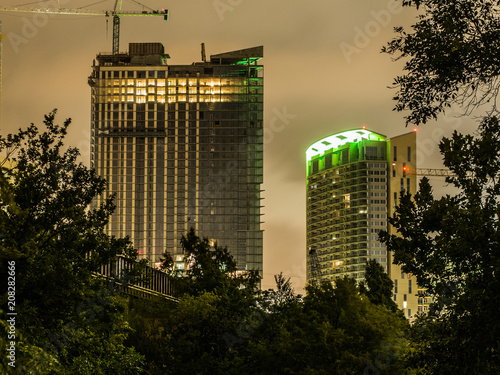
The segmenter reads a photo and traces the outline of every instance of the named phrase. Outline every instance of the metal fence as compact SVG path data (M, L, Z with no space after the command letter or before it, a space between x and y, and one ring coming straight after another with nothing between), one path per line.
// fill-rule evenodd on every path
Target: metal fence
M135 277L128 276L130 272L136 264L133 260L119 256L107 264L101 266L99 274L109 279L114 279L117 285L119 285L124 293L141 298L150 298L155 296L171 300L176 302L179 300L171 296L172 292L170 280L167 274L157 269L147 266L139 276Z

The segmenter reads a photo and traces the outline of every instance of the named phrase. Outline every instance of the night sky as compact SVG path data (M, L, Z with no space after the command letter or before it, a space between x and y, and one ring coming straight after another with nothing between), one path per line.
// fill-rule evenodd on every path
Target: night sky
M169 9L170 19L166 22L160 17L125 17L121 19L120 51L126 51L130 42L161 42L170 56L169 64L189 64L201 60L200 43L205 42L207 55L263 45L265 130L263 225L264 233L264 290L274 286L273 275L282 271L292 279L296 292L303 293L305 279L305 150L314 142L333 133L366 125L368 129L391 137L411 131L413 127L405 128L404 113L393 112L395 90L389 88L394 77L401 73L402 62L391 62L391 57L380 53L381 47L394 36L393 27L412 24L416 13L413 9L402 9L396 1L382 0L293 1L287 0L199 0L179 1L140 0L152 9ZM67 143L81 149L83 163L89 165L90 123L90 90L87 81L95 55L100 52L111 52L112 21L100 16L43 16L26 13L0 13L3 33L1 127L2 136L30 123L42 124L43 115L58 107L59 122L70 116L73 121ZM441 168L441 160L437 146L439 140L453 131L470 132L478 123L455 116L461 112L454 108L436 121L418 128L418 167ZM59 0L64 8L113 9L114 0ZM2 6L54 7L57 1L2 0ZM123 10L144 10L138 3L124 0ZM445 184L443 178L430 178L438 193Z

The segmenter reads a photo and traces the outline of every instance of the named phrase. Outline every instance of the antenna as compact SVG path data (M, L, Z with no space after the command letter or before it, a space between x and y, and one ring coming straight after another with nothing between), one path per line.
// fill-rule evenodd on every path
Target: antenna
M204 43L201 43L201 55L202 61L206 63L205 45Z

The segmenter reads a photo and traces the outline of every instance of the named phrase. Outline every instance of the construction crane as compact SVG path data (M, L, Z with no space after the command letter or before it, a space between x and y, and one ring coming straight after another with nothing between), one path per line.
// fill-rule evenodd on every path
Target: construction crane
M448 169L442 169L420 168L413 168L403 167L403 171L408 175L425 176L438 176L442 177L455 176L455 174Z
M113 33L112 50L114 55L119 54L120 17L125 16L163 16L164 20L168 20L168 10L162 9L163 10L140 11L121 11L122 4L122 0L115 0L115 5L113 11L100 10L82 9L49 8L38 8L6 6L0 6L0 11L13 12L38 13L45 14L74 15L97 16L113 17Z
M319 283L320 281L321 272L320 267L319 260L315 249L310 248L309 253L309 260L311 277L312 283Z

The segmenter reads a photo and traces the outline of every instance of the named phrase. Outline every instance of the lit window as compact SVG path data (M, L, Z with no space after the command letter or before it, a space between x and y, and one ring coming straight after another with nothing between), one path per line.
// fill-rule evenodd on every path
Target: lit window
M144 79L138 79L137 82L137 86L140 87L144 87L146 84L146 80Z
M146 98L143 96L138 96L136 100L137 103L144 103L146 102Z
M155 84L155 80L153 79L149 79L148 82L148 86L154 86Z
M148 93L150 94L154 94L155 92L155 87L148 87Z

